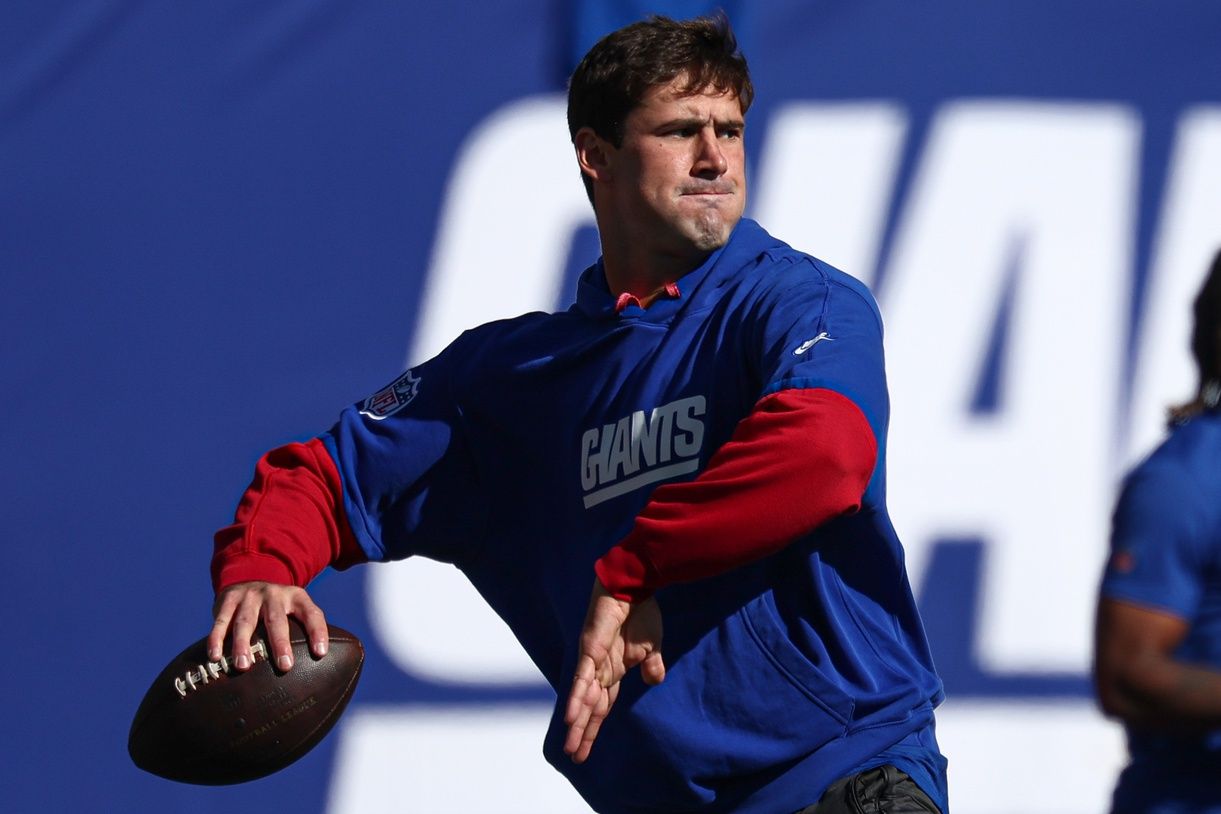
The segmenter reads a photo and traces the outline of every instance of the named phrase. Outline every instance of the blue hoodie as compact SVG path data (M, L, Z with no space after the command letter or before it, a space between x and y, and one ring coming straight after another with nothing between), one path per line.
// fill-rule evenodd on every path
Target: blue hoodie
M871 295L859 281L778 241L753 222L743 219L727 244L678 281L679 296L618 310L599 262L582 274L576 303L561 314L534 313L477 327L370 398L349 408L323 439L341 474L346 510L357 542L372 561L420 555L456 564L503 619L560 697L543 747L546 756L596 810L610 814L694 812L791 812L810 804L839 776L887 760L908 771L945 811L944 764L932 736L933 709L943 698L903 565L903 552L885 507L885 443L888 414L880 316ZM652 688L630 673L586 763L574 765L563 752L563 703L571 683L595 562L624 536L657 484L694 478L762 396L793 388L828 388L850 399L868 419L878 445L878 462L858 512L830 521L771 556L712 578L666 587L657 593L665 624L666 681Z

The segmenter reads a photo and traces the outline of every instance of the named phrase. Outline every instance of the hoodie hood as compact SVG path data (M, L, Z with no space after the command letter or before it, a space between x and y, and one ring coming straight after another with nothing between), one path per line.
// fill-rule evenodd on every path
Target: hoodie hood
M771 236L755 221L743 218L738 223L725 245L712 252L700 266L676 280L678 297L656 299L647 309L630 304L621 311L616 310L618 297L609 290L601 257L580 275L576 301L569 311L600 320L636 320L655 323L667 323L684 310L699 310L701 303L714 301L717 289L734 278L741 270L756 263L760 256L771 250L788 248L786 244Z

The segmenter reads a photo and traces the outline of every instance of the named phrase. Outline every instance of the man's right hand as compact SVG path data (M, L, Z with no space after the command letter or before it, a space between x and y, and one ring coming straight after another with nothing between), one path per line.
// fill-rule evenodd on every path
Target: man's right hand
M208 658L214 662L221 658L226 635L231 635L233 663L237 670L246 671L254 664L250 644L261 621L267 633L271 656L276 667L283 672L291 669L293 662L287 616L294 616L304 627L310 643L311 652L320 659L327 651L330 642L324 614L304 589L293 586L256 581L231 585L220 592L213 606L215 621L207 640Z

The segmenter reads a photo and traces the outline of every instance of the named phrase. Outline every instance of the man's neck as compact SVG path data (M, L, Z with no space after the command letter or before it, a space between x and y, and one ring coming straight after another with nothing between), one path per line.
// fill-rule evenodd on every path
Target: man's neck
M633 251L628 247L615 247L603 243L603 265L608 286L612 294L616 296L627 293L644 300L700 266L711 252L705 252L683 256Z

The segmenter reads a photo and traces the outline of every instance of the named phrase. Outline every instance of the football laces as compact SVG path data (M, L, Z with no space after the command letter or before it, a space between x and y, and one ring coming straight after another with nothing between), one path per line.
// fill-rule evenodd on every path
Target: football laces
M222 654L218 661L210 661L188 670L180 677L173 678L174 687L180 697L184 698L199 687L207 684L225 674L232 672L231 662ZM268 659L268 650L263 640L258 638L251 646L252 657L256 662L259 658Z

